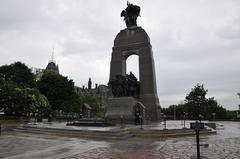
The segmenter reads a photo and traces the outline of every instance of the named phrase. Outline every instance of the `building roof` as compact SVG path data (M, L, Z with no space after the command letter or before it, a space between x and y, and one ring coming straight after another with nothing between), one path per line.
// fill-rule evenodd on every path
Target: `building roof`
M99 85L98 88L99 92L102 93L107 93L109 91L109 87L105 85Z
M57 64L53 61L49 61L49 62L46 68L47 71L52 71L58 73L59 73L59 69Z

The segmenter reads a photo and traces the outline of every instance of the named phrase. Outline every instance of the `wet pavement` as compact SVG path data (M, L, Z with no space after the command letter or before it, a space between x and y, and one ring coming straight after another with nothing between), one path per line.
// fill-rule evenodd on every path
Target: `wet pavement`
M128 140L116 141L98 141L82 139L59 137L44 135L28 134L19 133L15 134L11 134L0 136L0 158L15 159L88 159L189 159L191 156L196 155L196 144L195 137L185 137L161 139L148 139L132 138ZM201 151L202 155L207 157L210 159L240 159L240 122L218 122L216 123L223 128L218 129L216 135L200 135ZM174 125L177 121L169 121L169 127ZM182 127L178 124L177 126Z

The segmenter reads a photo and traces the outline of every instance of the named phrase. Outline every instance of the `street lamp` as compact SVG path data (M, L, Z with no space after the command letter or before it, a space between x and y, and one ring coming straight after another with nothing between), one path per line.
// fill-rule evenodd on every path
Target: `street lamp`
M185 112L182 113L184 113L183 118L184 116L184 127L182 128L187 128L185 126L186 116L189 114Z
M239 97L240 99L240 93L237 93L237 94ZM239 107L239 112L240 110L240 105L238 105Z
M213 119L214 121L215 119L216 113L212 113Z
M174 109L174 120L176 120L176 108L175 107L177 106L173 105Z
M201 124L201 120L205 117L201 114L199 114L199 120Z
M240 114L239 116L240 112L240 105L237 106L239 107L237 113L237 118L240 118ZM240 99L240 93L237 93L237 94L239 97Z
M1 135L2 127L1 118L0 119L0 137ZM4 112L1 112L1 109L0 112L0 118L3 113L4 115ZM1 89L0 88L0 90L1 90Z

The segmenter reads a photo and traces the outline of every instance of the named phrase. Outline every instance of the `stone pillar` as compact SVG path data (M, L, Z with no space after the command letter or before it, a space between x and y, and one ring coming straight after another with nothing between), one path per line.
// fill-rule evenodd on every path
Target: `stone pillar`
M140 84L140 100L144 105L146 108L146 113L150 118L150 120L155 121L160 119L160 106L158 97L157 92L156 80L155 69L154 61L152 51L151 45L149 44L150 45L141 48L139 52L139 64Z
M120 74L125 75L126 73L126 61L124 57L122 56L118 56L121 55L121 51L116 50L115 51L113 47L112 57L110 69L110 79L113 79L116 75Z

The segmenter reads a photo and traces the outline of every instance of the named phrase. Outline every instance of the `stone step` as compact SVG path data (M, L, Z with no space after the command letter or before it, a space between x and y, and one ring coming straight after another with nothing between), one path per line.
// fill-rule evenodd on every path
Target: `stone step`
M130 134L128 133L130 132L124 129L115 129L103 131L95 130L78 130L66 129L50 128L45 128L29 127L18 127L18 129L27 130L46 132L53 132L70 133L83 134L87 134L87 135L89 134L105 136L121 136L126 134Z
M138 129L138 131L136 130L129 130L133 135L137 137L150 138L160 138L169 137L173 137L188 136L195 135L195 133L194 131L190 129L191 130L183 130L179 129L178 131L166 130L142 130ZM207 130L200 131L200 134L215 134L216 132L217 131L213 131L209 129L205 129Z
M13 130L16 132L25 133L41 134L58 136L73 137L87 138L98 139L108 139L119 140L126 139L132 137L132 133L131 135L128 131L124 130L120 132L106 132L98 133L88 132L88 130L82 131L76 132L78 131L63 131L61 128L60 130L56 129L37 128L31 128L19 127Z
M95 139L100 140L106 139L109 140L120 140L127 139L131 137L133 136L131 135L127 135L119 137L111 136L97 136L93 135L79 134L63 134L59 133L45 132L35 132L27 130L28 131L24 130L14 130L17 132L24 133L37 134L48 135L59 136L66 137L81 138Z
M169 134L184 133L190 133L195 132L191 129L173 129L159 130L143 129L137 128L139 129L129 129L129 131L131 131L133 133L140 133L145 134L143 133L149 134L147 133L156 134Z
M49 130L54 131L59 131L74 132L81 132L96 133L103 133L103 134L107 132L117 133L120 132L126 131L125 129L113 128L114 129L104 130L98 130L82 129L71 129L57 128L51 127L53 128L48 127L44 127L30 126L23 126L18 128L23 128L28 129L26 128L32 129L36 129L40 131L44 131L48 130L51 131Z

